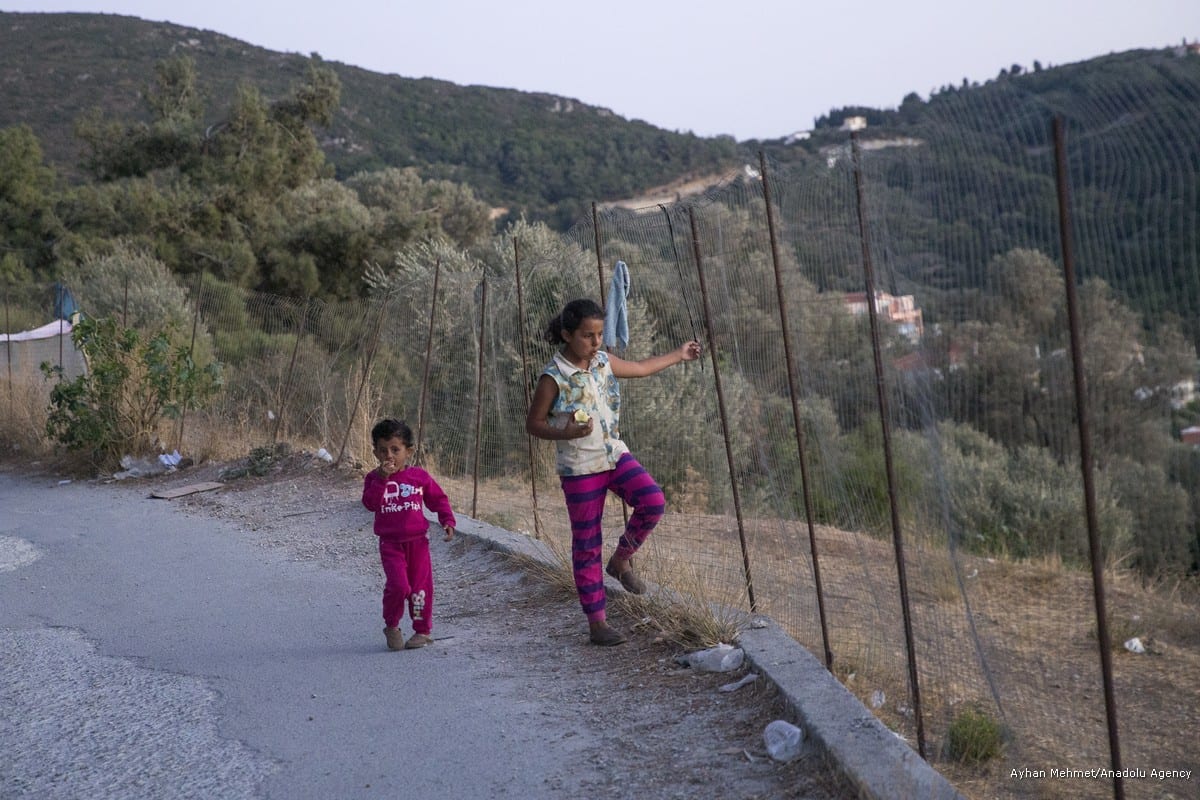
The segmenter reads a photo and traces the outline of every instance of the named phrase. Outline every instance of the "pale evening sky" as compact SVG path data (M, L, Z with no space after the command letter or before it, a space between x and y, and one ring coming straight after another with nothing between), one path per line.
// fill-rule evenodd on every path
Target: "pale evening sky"
M0 11L114 13L211 30L272 50L321 56L377 72L562 95L664 128L710 136L729 134L739 139L780 137L812 126L815 117L849 104L893 109L913 90L924 98L942 85L991 79L1010 65L1062 65L1128 49L1165 47L1200 38L1200 0L862 0L856 3L798 0L613 0L591 3L533 0L488 3L481 0L343 0L335 2L304 0L0 0Z

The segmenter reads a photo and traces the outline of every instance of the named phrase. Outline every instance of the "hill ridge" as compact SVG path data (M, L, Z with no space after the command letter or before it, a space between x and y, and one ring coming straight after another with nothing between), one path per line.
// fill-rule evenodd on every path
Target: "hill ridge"
M342 83L341 108L331 126L319 136L339 176L386 166L416 167L424 177L467 183L488 203L559 224L583 214L589 201L622 198L690 172L719 171L736 163L736 144L729 138L710 139L662 130L640 120L626 120L609 109L551 93L458 84L435 78L409 78L315 57L336 72ZM280 96L301 79L314 57L273 51L213 31L113 14L0 12L0 81L6 101L0 108L0 128L27 122L41 141L47 160L65 174L77 176L81 149L70 133L75 117L92 106L118 118L140 118L142 91L157 62L184 54L196 62L198 79L209 100L208 115L218 114L239 83L248 82L270 97Z

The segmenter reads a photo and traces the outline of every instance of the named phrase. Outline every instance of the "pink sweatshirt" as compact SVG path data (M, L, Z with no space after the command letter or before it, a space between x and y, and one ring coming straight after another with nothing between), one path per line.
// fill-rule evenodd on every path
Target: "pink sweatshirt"
M446 494L427 471L417 466L409 466L385 478L381 477L377 470L372 470L365 476L362 500L364 506L375 513L374 532L377 536L395 540L410 540L426 535L429 524L424 515L425 506L435 513L441 526L456 527L456 521Z

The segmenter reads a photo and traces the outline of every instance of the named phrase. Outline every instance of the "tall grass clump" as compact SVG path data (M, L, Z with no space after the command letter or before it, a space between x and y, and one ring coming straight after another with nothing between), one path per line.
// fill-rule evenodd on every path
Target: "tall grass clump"
M949 759L965 765L978 765L989 761L999 756L1003 749L1004 738L1002 726L993 718L979 709L968 708L957 714L947 730L945 741L946 755Z

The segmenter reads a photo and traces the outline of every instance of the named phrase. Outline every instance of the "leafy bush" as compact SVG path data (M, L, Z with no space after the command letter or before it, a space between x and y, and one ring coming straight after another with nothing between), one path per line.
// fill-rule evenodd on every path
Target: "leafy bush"
M71 335L87 358L89 371L71 381L60 381L52 388L46 428L48 436L73 452L85 454L94 468L114 467L125 454L148 454L158 442L158 425L163 417L176 418L188 408L197 407L214 394L221 385L220 364L213 362L199 368L187 347L172 346L168 328L145 338L136 330L120 326L112 317L79 320ZM61 378L61 368L43 363L42 369L47 378Z
M1010 452L970 426L947 423L939 426L940 463L926 472L940 482L952 524L966 547L974 551L1026 558L1054 554L1075 565L1088 562L1087 530L1084 515L1082 480L1077 464L1059 464L1048 451L1027 445ZM1121 555L1129 549L1133 522L1129 511L1118 505L1111 476L1099 470L1094 476L1101 541L1106 552Z
M1189 564L1189 549L1193 535L1190 502L1185 487L1171 481L1165 469L1157 464L1140 464L1130 459L1115 459L1106 470L1111 476L1114 492L1122 507L1128 510L1133 520L1133 533L1130 548L1133 554L1133 564L1143 575L1151 576L1166 572L1179 572Z
M865 424L850 432L842 435L833 442L822 443L821 459L815 471L817 488L825 497L816 501L820 514L831 514L833 518L827 520L819 514L821 521L849 530L863 530L877 536L890 536L891 495L882 445L881 426ZM892 449L894 488L901 518L907 520L912 518L925 479L920 467L918 448L896 445Z
M140 328L168 323L183 329L190 325L193 316L186 292L163 262L142 250L125 242L115 241L108 252L86 255L79 263L64 270L63 279L73 290L81 307L94 317L111 316L131 328Z

